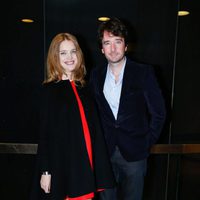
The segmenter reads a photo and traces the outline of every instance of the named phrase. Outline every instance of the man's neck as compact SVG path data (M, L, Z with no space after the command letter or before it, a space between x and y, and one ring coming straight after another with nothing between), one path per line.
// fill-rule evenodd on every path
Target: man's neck
M109 65L108 65L110 69L115 77L118 77L121 71L121 70L123 67L125 60L125 56L122 60L116 63L109 63Z
M119 62L117 63L109 63L109 65L108 65L111 71L115 78L115 83L117 83L119 79L120 74L126 60L125 57Z

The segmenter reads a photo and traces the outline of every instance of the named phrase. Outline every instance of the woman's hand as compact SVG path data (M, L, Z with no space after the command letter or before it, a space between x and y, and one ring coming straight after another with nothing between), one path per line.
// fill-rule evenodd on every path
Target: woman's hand
M41 175L40 184L41 188L43 189L45 193L50 193L51 183L51 175L49 174L47 175Z

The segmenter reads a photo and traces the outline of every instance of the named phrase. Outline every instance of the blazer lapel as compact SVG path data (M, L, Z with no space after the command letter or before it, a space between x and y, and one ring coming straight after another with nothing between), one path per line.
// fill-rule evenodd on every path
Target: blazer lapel
M124 104L123 103L124 97L125 99L128 94L129 94L130 90L130 83L133 82L134 76L133 78L133 73L131 73L131 68L135 66L130 66L128 57L127 60L124 71L122 86L120 100L119 106L118 113L119 114Z
M111 119L115 120L114 116L110 107L107 101L103 92L104 84L106 76L107 71L107 67L103 67L105 68L100 72L99 80L97 82L98 86L99 96L100 97L99 101L101 101L102 105L104 108L105 109L106 109L109 114L110 118L113 118Z
M121 95L120 102L122 98L123 101L123 96L124 98L129 91L129 87L131 80L129 80L135 78L131 76L134 74L130 73L130 67L134 67L129 65L129 61L127 58L127 60L124 71L122 86L121 93Z

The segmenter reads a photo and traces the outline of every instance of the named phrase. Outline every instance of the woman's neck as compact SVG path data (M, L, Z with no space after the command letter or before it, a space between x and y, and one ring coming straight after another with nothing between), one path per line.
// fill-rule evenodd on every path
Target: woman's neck
M72 81L72 75L70 74L62 74L62 75L61 79L64 80L68 80Z

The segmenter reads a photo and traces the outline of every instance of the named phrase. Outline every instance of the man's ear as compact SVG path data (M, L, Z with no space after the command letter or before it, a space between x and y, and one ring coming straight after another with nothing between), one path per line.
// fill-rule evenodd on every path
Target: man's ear
M101 50L101 51L104 55L104 50L102 49Z
M127 51L128 47L128 45L126 45L125 49L125 53Z

